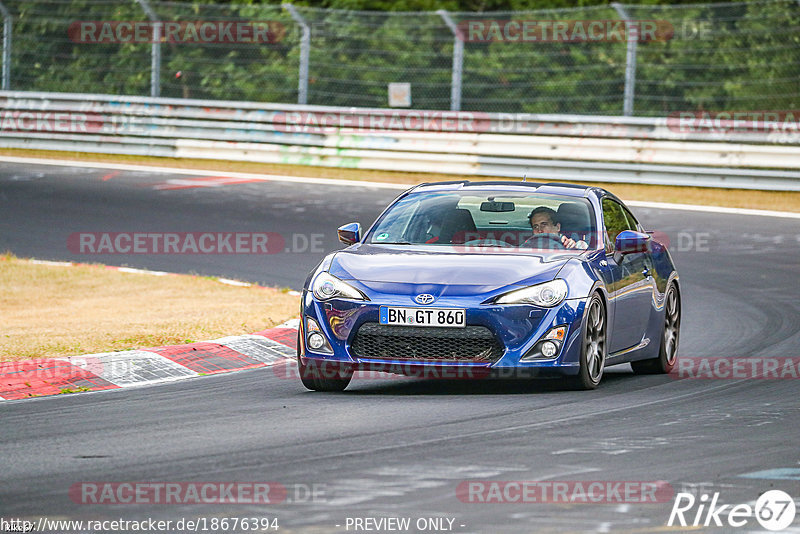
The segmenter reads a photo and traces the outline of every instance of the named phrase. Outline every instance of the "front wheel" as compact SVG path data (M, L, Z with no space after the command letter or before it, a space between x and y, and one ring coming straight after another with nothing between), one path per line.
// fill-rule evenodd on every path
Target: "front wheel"
M349 384L352 378L353 371L350 366L334 364L333 362L309 360L304 364L301 355L300 335L298 330L297 356L298 369L302 383L308 389L314 391L319 391L336 392L343 391Z
M607 354L606 333L606 315L604 305L599 295L595 293L591 298L586 308L582 337L579 374L571 379L572 385L578 389L588 390L595 389L600 383L603 373Z
M636 374L666 374L672 371L677 361L677 353L680 330L681 308L679 294L676 287L673 283L668 289L665 299L665 317L658 357L650 359L631 362L631 367Z

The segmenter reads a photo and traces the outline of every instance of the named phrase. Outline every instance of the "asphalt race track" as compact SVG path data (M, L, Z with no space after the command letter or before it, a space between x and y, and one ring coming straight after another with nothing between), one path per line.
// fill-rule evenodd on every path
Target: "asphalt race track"
M677 379L666 376L634 376L627 365L608 370L598 391L565 391L555 382L480 382L385 378L355 380L344 394L311 393L276 369L269 368L142 388L0 403L0 518L168 520L235 517L277 518L281 532L361 532L354 519L411 518L411 532L664 532L676 492L718 495L718 504L751 504L766 490L781 489L800 499L800 412L798 379ZM167 188L186 178L162 174L0 163L0 248L22 257L107 263L151 269L217 275L297 289L325 252L338 248L335 227L349 221L369 225L397 191L273 182ZM800 315L800 227L798 220L669 210L634 209L645 225L669 235L681 279L684 310L680 352L681 358L793 358L797 369ZM66 245L74 232L205 232L278 232L287 244L283 251L268 255L225 254L99 255L74 253ZM72 484L89 482L273 482L287 488L286 501L271 504L78 504L68 496ZM663 481L668 497L656 503L601 503L471 502L456 490L470 481ZM709 532L764 531L752 517L744 528L708 527ZM441 528L415 528L417 520L444 518ZM800 517L787 531L800 533ZM692 521L698 506L685 514Z

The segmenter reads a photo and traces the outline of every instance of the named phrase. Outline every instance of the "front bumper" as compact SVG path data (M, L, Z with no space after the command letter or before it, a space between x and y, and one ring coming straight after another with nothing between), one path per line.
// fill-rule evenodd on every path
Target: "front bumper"
M495 352L489 357L481 357L476 359L455 357L457 346L460 342L456 330L465 330L416 327L381 327L391 329L402 328L412 336L417 328L427 336L441 334L428 352L418 347L426 345L407 343L408 354L383 351L372 355L369 351L375 346L357 342L357 333L363 328L378 332L380 306L420 307L407 295L382 294L370 295L371 301L359 301L336 299L322 302L315 299L310 292L304 290L301 308L301 357L364 369L385 371L403 374L417 374L422 369L440 369L443 377L447 377L448 369L475 370L477 377L489 374L514 376L513 371L528 370L532 376L561 375L574 375L579 371L581 330L585 299L568 299L552 309L520 304L511 305L481 304L485 296L460 296L442 297L436 301L435 308L465 308L467 327L490 332L494 339ZM567 332L558 345L559 349L555 357L527 359L551 328L564 325ZM328 342L331 353L311 350L307 345L307 318L313 319ZM448 343L454 344L453 350L446 349Z

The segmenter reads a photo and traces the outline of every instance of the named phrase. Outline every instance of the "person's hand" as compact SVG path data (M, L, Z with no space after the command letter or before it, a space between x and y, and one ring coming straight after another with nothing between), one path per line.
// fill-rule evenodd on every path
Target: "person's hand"
M588 244L583 241L577 241L565 235L561 236L561 242L566 249L572 249L576 248L580 249L584 249L588 248Z

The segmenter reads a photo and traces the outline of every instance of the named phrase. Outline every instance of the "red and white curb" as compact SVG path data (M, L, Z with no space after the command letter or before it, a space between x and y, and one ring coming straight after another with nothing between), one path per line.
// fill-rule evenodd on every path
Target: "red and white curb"
M231 336L209 341L139 350L92 354L70 357L0 362L0 400L14 400L67 393L115 389L162 383L201 376L270 366L293 359L296 353L296 337L299 320L294 319L274 328L248 335Z

